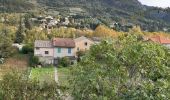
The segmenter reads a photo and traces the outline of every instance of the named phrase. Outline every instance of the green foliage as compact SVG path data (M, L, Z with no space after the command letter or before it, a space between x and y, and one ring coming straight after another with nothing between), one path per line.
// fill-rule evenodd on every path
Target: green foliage
M1 12L5 12L3 11L8 12L25 12L27 10L33 9L33 5L29 2L27 1L29 0L0 0L0 4L3 4L4 6L5 7L1 7L0 10Z
M154 7L147 7L143 5L137 0L130 0L132 1L124 0L71 0L73 1L65 0L15 0L0 0L0 5L5 4L0 9L1 12L31 12L36 13L41 12L38 14L42 15L42 13L51 13L55 15L52 11L59 11L61 15L65 16L70 14L70 8L81 8L83 11L79 13L78 14L75 18L79 20L80 23L81 21L81 26L76 26L72 24L68 25L70 26L79 28L82 27L89 27L94 30L96 25L102 23L108 26L114 21L121 23L124 26L129 25L129 23L133 23L135 25L137 24L141 26L143 30L154 31L163 31L165 27L166 28L168 29L170 25L170 21L169 18L170 12L169 8L165 9ZM118 25L114 28L117 30L121 30L128 31L128 27L123 27ZM34 7L35 9L35 7L33 6L41 7L35 10ZM29 26L28 21L26 21L27 23L28 28ZM93 18L89 18L89 16L93 16ZM46 9L44 11L44 8L48 8ZM15 23L15 20L12 21ZM77 11L74 12L77 13ZM161 17L164 16L164 18Z
M17 14L11 13L13 14L5 14L0 16L6 16L4 18L8 19L6 21L7 26L8 25L15 26L17 26L19 21L19 17L18 14Z
M44 67L44 66L41 68L32 68L31 70L31 74L30 79L33 80L37 80L41 83L45 82L49 83L53 83L54 79L55 81L55 75L54 77L55 70L53 66L48 66Z
M69 80L71 76L70 75L70 71L71 67L64 67L60 68L57 68L58 77L59 81L59 83L61 86L65 86L65 87L69 88Z
M75 31L76 33L75 29L71 28L67 28L61 27L62 28L58 28L52 29L51 34L47 35L50 37L61 37L64 38L62 37L67 38L73 38L75 35Z
M75 54L77 55L77 60L78 62L82 60L80 59L87 53L84 51L79 51Z
M6 29L2 29L4 30L1 30L0 35L0 59L1 57L4 58L8 57L13 53L12 46L12 40L7 30Z
M24 47L23 45L22 52L24 54L30 54L31 52L31 55L34 51L33 46L29 45L25 45Z
M0 81L0 95L2 99L3 100L26 100L24 99L33 100L45 100L49 99L56 100L60 100L62 96L63 90L66 90L62 87L60 87L54 82L50 84L44 83L40 85L41 84L37 81L32 81L25 79L25 75L19 72L12 72L14 73L9 73L5 75L2 81ZM59 92L60 90L60 94Z
M31 14L27 14L24 16L24 20L25 28L26 28L30 30L32 29L32 25L30 21L30 18L33 16Z
M27 38L24 39L24 43L26 43L31 44L29 43L33 44L35 40L47 40L48 39L47 35L47 31L43 30L38 29L40 28L35 27L30 30L27 30L26 33L25 37Z
M26 28L30 30L32 29L32 26L28 16L25 16L24 20L25 28Z
M24 27L22 25L22 17L20 15L20 20L18 30L16 32L15 43L22 43L24 39Z
M170 22L169 18L170 14L170 8L165 9L161 8L153 7L147 7L143 5L137 0L129 0L131 1L125 0L70 0L72 1L66 0L38 0L37 2L38 4L47 6L47 8L51 8L58 11L63 15L69 15L70 10L68 9L71 8L80 8L84 10L82 13L78 13L77 18L76 16L77 19L80 18L81 25L86 26L90 25L90 28L94 29L95 23L100 24L98 23L102 23L108 26L114 22L118 22L122 24L117 26L116 25L115 29L118 30L128 31L128 28L129 24L133 23L135 25L139 25L143 28L142 29L150 31L163 31L164 27L169 28ZM89 18L85 18L93 15L93 19L92 19L89 24ZM126 26L127 24L127 27L124 27L124 25ZM164 16L164 18L161 17ZM99 20L94 20L97 19ZM91 26L90 24L91 22Z
M64 57L59 59L59 64L57 65L64 67L68 67L71 63L70 59L68 57Z
M24 39L24 35L23 34L19 29L16 33L15 43L22 43Z
M30 66L34 67L38 65L39 63L39 58L35 56L31 55L30 54L29 62Z
M80 63L73 67L72 74L72 78L70 82L72 91L72 95L75 99L80 100L109 100L114 100L112 99L121 100L151 100L149 99L158 100L163 100L170 99L169 91L170 85L170 67L168 58L170 57L167 48L154 43L148 42L144 42L142 39L135 35L131 34L132 35L121 36L117 41L107 40L103 41L100 45L95 45L90 49L89 53L84 56Z

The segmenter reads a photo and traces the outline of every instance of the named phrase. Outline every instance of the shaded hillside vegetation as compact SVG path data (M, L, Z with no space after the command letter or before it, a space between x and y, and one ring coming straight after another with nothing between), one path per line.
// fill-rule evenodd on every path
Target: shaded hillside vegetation
M25 12L32 9L33 7L33 5L29 2L28 1L30 0L0 0L0 11L2 12L6 11L4 12Z

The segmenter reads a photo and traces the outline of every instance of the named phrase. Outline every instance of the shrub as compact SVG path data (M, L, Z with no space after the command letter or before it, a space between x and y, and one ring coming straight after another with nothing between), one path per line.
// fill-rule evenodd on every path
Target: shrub
M0 100L3 100L2 93L0 93Z
M16 72L6 74L3 78L1 82L0 80L0 100L60 100L63 95L63 91L66 89L63 87L58 86L55 82L48 84L44 82L44 83L40 85L40 82L36 81L32 81L25 79L25 75L24 73Z
M59 60L59 66L68 67L71 63L70 59L68 57L64 57L60 59Z
M22 52L23 54L27 54L35 52L34 51L33 47L30 45L25 45L24 47L23 45Z
M77 57L77 61L80 62L81 61L81 57L85 55L87 53L84 51L79 51L76 53Z
M39 58L35 56L31 55L30 56L29 62L30 66L34 67L38 65L39 63Z

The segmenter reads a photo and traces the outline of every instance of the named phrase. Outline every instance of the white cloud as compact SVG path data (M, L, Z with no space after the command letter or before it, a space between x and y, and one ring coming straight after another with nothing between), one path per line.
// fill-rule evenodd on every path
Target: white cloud
M170 0L139 0L141 3L149 6L154 6L166 8L166 7L170 7Z

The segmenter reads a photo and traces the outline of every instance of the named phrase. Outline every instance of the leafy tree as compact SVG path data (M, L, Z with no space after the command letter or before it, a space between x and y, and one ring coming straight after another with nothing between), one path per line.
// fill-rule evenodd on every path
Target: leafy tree
M134 33L141 34L142 36L143 33L140 27L141 26L135 26L129 31Z
M75 99L80 100L114 100L112 99L121 100L119 99L126 100L165 100L170 99L169 91L170 85L170 67L169 61L170 55L167 48L155 43L149 42L145 42L135 35L129 35L121 36L117 41L113 41L109 39L102 42L98 45L94 45L89 52L83 58L83 60L74 67L72 71L72 78L70 81L72 91L72 95Z
M10 36L7 30L5 29L3 29L0 33L0 58L4 58L9 57L12 53L12 41Z
M32 29L32 25L30 21L31 15L27 14L24 16L24 20L25 28L26 28L30 30Z
M27 78L24 73L18 72L19 71L15 71L7 74L6 74L0 82L0 95L2 99L3 100L26 100L24 99L31 100L45 100L49 99L54 100L60 100L62 98L63 94L62 94L65 89L66 88L58 86L55 82L49 83L51 84L43 83L40 84L40 82L34 80L32 81L28 79Z
M30 56L29 62L30 66L34 67L38 65L39 63L39 58L35 56L33 54L31 55Z
M24 47L23 45L22 52L24 54L29 54L29 53L33 54L34 50L33 46L29 45L25 45Z
M20 20L18 29L16 33L15 42L16 43L22 43L24 39L24 29L22 25L22 17L20 15Z
M107 27L103 25L99 25L99 27L98 25L94 32L94 36L101 37L113 37L118 36L118 32L114 31L115 30L110 29Z
M83 51L79 51L77 52L76 53L77 57L77 61L80 62L81 59L85 54L87 52Z
M26 43L33 44L35 40L47 40L48 39L47 34L48 33L44 30L40 30L39 28L35 27L30 30L27 30L26 32L26 36L24 37L28 37L24 39L24 43Z
M64 57L60 59L59 60L59 66L66 67L68 67L71 63L70 59L68 57Z
M5 6L1 8L0 11L13 12L25 12L26 10L33 9L34 8L33 4L32 4L26 0L0 0L0 3L4 5Z

